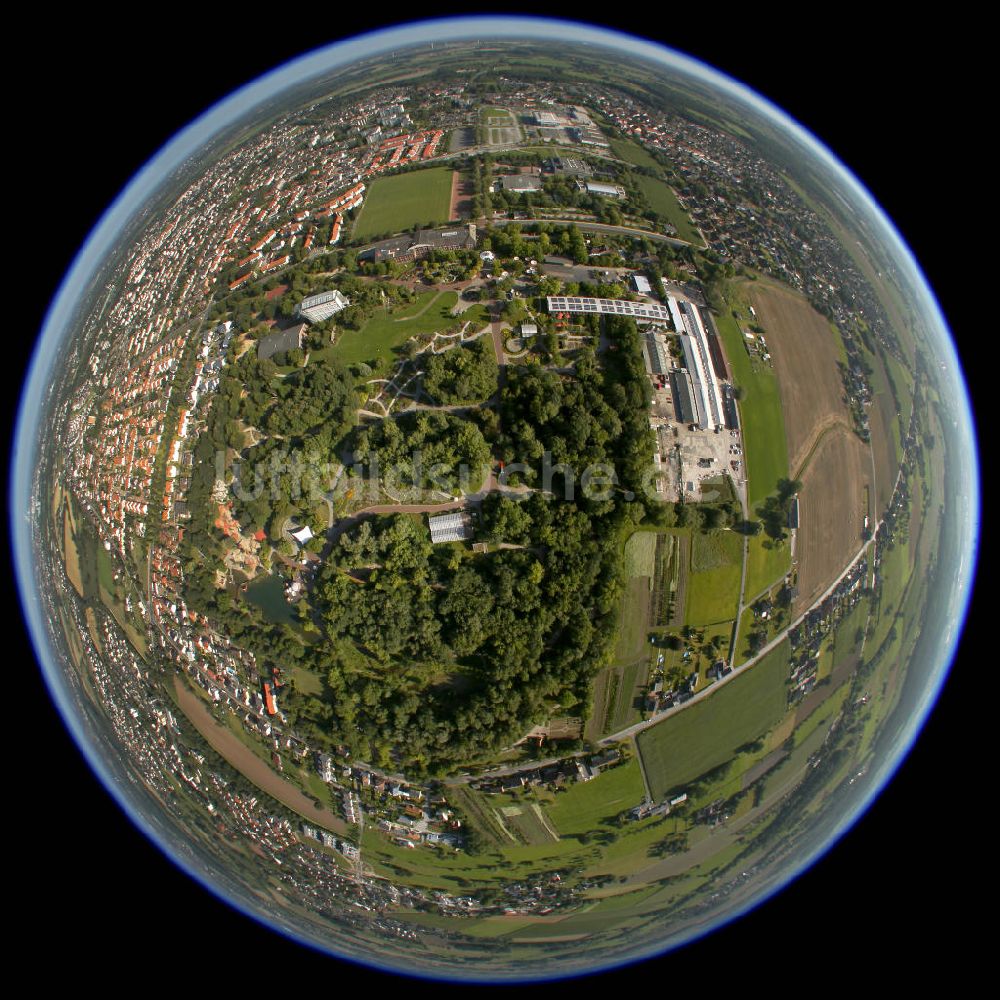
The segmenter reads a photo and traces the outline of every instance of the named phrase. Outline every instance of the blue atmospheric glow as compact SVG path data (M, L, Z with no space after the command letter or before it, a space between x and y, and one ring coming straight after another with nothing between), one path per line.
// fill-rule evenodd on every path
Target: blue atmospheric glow
M824 145L767 100L703 63L642 39L601 28L544 18L486 16L437 20L377 31L309 53L259 78L213 107L168 142L136 175L95 227L71 267L45 319L20 404L9 495L17 577L24 609L49 690L63 719L89 763L130 819L178 865L221 899L255 919L264 919L246 904L225 896L206 873L182 856L145 814L135 808L131 791L119 785L95 746L62 678L60 663L51 646L36 585L30 521L33 478L47 394L63 344L73 331L77 304L105 258L114 250L129 221L170 174L220 132L250 115L262 102L318 76L392 50L427 43L477 38L516 38L581 43L617 50L623 58L639 57L687 75L741 103L775 125L837 178L856 207L873 221L877 239L887 247L917 298L913 306L929 320L937 360L946 363L964 447L961 457L966 494L953 500L965 507L952 516L958 518L959 579L947 597L953 629L939 640L937 673L920 693L920 699L890 757L881 761L859 804L825 833L823 843L766 893L715 922L716 927L759 904L811 865L862 815L902 762L938 698L953 658L970 598L980 520L980 487L972 412L957 355L941 310L919 266L897 231L866 190ZM292 926L278 929L309 947L322 947ZM337 957L379 967L377 956L352 956L337 952ZM661 952L662 946L614 963L619 966ZM691 932L668 943L673 948L696 936ZM551 974L526 977L535 980L564 976L555 969ZM454 976L468 982L481 981L463 972Z

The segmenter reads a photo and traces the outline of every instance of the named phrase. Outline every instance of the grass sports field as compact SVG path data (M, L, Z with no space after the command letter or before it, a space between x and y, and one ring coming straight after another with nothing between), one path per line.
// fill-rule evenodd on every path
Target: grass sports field
M691 542L690 569L687 581L687 603L685 621L691 625L707 625L734 619L738 600L742 568L743 537L733 532L719 532L710 534L694 533Z
M666 794L729 760L737 748L763 735L781 718L787 708L785 682L788 674L789 646L784 642L743 674L730 681L709 697L641 733L637 745L654 800L659 802Z
M373 183L356 222L353 233L355 238L366 239L385 233L401 232L417 225L430 226L439 225L449 221L453 170L445 167L436 167L397 175L377 178Z
M640 175L636 178L640 189L654 211L666 219L676 228L678 237L699 246L704 244L671 187L661 180L644 175Z
M773 370L758 359L751 359L745 346L745 339L735 318L728 310L716 316L716 322L735 381L744 391L744 397L739 403L748 480L748 499L751 510L775 490L778 479L788 477L788 461L783 411L777 378Z

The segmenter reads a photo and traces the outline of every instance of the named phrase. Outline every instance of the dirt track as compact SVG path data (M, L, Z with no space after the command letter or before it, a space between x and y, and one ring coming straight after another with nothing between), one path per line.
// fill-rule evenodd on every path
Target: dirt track
M471 199L472 195L471 184L464 178L459 170L454 170L452 178L450 213L449 219L453 221L468 218L471 212Z
M347 824L328 809L317 809L314 802L288 781L284 779L241 742L237 736L215 721L204 702L176 677L174 683L179 704L185 715L211 746L235 768L256 786L314 824L339 834L347 833Z
M812 308L803 297L772 282L763 280L746 286L747 296L757 313L770 348L782 398L790 474L801 478L799 529L796 542L796 560L798 568L798 609L809 606L855 555L863 539L865 486L871 485L872 469L870 449L853 432L837 362L840 358L837 340L827 320Z

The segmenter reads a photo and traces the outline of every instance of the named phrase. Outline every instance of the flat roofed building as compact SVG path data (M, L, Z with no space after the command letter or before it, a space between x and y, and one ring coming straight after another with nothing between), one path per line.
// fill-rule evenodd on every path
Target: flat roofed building
M466 540L472 537L474 532L470 516L461 510L440 515L428 517L428 525L430 530L432 544Z
M652 291L651 285L649 281L645 276L637 274L632 274L631 279L634 288L639 294L650 295Z
M723 388L723 411L726 423L726 430L739 430L739 424L738 411L734 394L731 386L725 385Z
M298 315L309 322L318 323L338 313L351 303L338 289L307 297L302 300L298 308Z
M690 375L685 371L676 369L670 372L670 379L675 412L678 421L685 424L695 424L699 422L697 413L694 406Z
M541 179L537 176L526 174L516 174L512 175L501 176L500 180L503 190L515 192L535 192L541 190L542 186Z
M690 302L682 300L678 302L673 296L668 296L668 306L673 323L679 334L686 364L692 380L696 403L700 416L699 425L703 430L725 427L726 421L720 389L712 362L707 333L698 308Z
M570 176L589 177L593 175L593 170L586 162L578 158L566 157L554 157L549 162L550 169L555 173L562 173Z
M557 312L630 316L641 322L656 322L665 323L669 316L668 309L660 304L573 296L548 296L547 307L550 313Z
M420 230L416 233L381 241L361 250L358 254L358 259L379 261L391 259L400 260L411 260L425 256L435 249L474 249L477 241L476 227L473 222L464 226L441 230Z
M643 350L647 363L647 371L651 374L663 376L667 374L669 370L668 360L661 333L657 331L651 331L643 339Z
M268 359L278 354L302 347L306 324L302 323L283 331L263 337L258 342L257 352L259 361Z
M585 186L588 193L609 197L620 198L625 198L625 191L622 186L598 182L588 181Z

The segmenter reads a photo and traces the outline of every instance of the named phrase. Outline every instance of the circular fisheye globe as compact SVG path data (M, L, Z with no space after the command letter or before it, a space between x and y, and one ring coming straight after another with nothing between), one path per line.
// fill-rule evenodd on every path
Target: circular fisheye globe
M700 62L636 37L565 21L490 17L416 23L344 41L288 63L212 107L144 166L95 227L52 302L23 392L12 467L11 525L22 604L49 693L89 766L134 824L176 864L226 903L296 941L368 967L439 979L487 983L561 978L621 966L697 939L767 899L821 856L867 809L911 747L947 675L968 603L980 517L973 421L958 359L934 295L890 220L830 152L771 103Z

